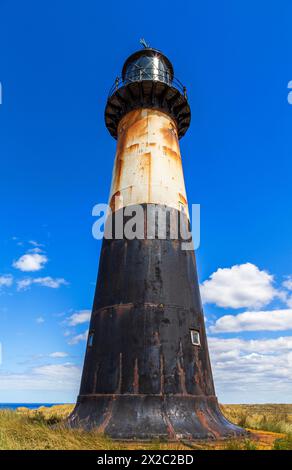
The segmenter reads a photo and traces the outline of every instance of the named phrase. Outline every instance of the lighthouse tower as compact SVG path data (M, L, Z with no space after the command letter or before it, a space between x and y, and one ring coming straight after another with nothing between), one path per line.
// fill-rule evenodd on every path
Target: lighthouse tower
M188 227L189 218L179 141L189 127L191 114L185 87L175 78L172 65L166 56L156 49L146 47L131 55L124 64L121 78L117 78L108 98L105 111L105 123L110 133L117 141L117 146L109 202L112 218L126 223L127 217L120 218L130 207L140 205L144 215L144 237L128 237L124 234L103 239L97 280L80 391L76 406L69 419L70 426L82 426L88 429L95 428L116 439L142 439L162 438L172 440L183 438L194 439L215 438L243 434L243 430L227 421L221 413L215 394L204 323L194 252L183 248L183 240L180 234L173 238L170 228L171 218L177 218ZM150 225L159 231L159 213L166 213L166 237L147 236L146 229Z

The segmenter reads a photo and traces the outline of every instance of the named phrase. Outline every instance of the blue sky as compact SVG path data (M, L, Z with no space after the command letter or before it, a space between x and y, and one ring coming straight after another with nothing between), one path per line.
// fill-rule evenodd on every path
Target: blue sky
M176 76L187 85L192 113L191 127L180 143L189 203L201 203L201 245L197 252L199 276L202 287L217 394L222 402L292 402L292 271L291 138L292 106L287 103L288 83L292 79L291 50L292 39L291 20L292 6L289 0L278 3L261 1L174 1L120 2L73 1L0 0L0 81L2 85L2 103L0 107L0 148L1 162L0 185L0 338L3 356L0 368L0 402L73 402L78 391L80 371L82 367L88 316L93 297L101 243L91 236L92 219L91 212L94 204L107 201L116 144L104 126L103 113L108 91L128 55L139 48L139 38L144 37L154 47L161 49L173 62Z

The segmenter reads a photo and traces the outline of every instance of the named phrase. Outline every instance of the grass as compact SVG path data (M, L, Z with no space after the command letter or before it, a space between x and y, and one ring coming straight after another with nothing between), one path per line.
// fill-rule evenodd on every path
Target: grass
M13 449L17 450L22 449L28 450L43 449L104 449L109 448L107 440L104 436L96 435L93 433L87 434L81 431L72 431L61 427L57 429L53 429L49 426L50 420L46 420L41 413L37 413L31 416L27 413L20 414L16 412L6 410L0 412L0 449L12 450Z
M292 434L288 434L286 437L278 439L275 440L273 449L276 450L292 450Z
M38 450L42 449L47 450L119 450L131 448L135 448L144 450L157 450L170 448L169 444L156 441L143 444L139 444L113 441L102 434L94 431L88 432L81 430L71 430L64 427L61 423L63 418L68 415L68 411L56 406L51 409L32 410L22 409L18 411L4 410L0 410L0 450ZM171 448L179 450L188 448L181 443L174 443ZM58 423L57 427L49 426Z
M114 441L95 431L88 432L81 430L73 430L65 428L62 424L63 419L72 411L73 405L57 405L50 408L41 407L37 410L30 410L26 408L20 408L16 411L6 410L0 410L0 450L41 449L50 450L54 449L61 450L117 450L130 449L153 450L190 450L190 448L204 450L259 450L263 449L292 450L292 405L222 405L222 410L226 417L235 423L252 430L252 433L248 439L234 439L223 441L214 441L189 443L185 441L169 443L157 440L147 443ZM59 426L53 427L54 423Z
M249 439L240 440L232 439L233 440L229 440L224 443L223 450L258 450L258 448L257 444L253 441Z
M288 404L264 404L262 405L221 405L222 413L229 419L236 424L245 428L249 428L257 430L263 430L276 433L292 434L292 405Z

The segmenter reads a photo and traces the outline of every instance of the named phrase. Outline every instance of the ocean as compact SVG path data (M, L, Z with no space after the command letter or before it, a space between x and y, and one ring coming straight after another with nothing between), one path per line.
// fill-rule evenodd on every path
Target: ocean
M41 406L50 407L52 406L62 404L60 403L0 403L0 409L10 409L14 410L19 407L26 407L30 409L35 409L41 407Z

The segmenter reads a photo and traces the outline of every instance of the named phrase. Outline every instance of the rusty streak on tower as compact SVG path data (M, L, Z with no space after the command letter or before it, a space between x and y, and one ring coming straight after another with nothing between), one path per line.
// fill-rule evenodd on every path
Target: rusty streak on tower
M165 239L103 239L99 269L80 391L75 409L69 419L70 426L82 426L88 429L95 428L116 439L151 439L156 437L173 440L181 438L198 439L223 437L242 434L243 430L227 421L221 413L215 394L204 323L194 252L183 250L181 236L174 240L169 236ZM172 64L160 51L147 47L131 55L124 64L121 79L117 79L109 95L105 111L105 121L110 134L118 140L109 203L115 217L128 206L142 204L147 219L147 209L166 211L171 215L180 214L185 223L189 223L188 209L179 144L179 140L189 128L191 114L185 87L175 79Z

